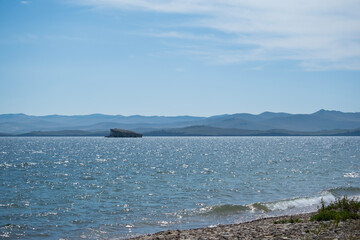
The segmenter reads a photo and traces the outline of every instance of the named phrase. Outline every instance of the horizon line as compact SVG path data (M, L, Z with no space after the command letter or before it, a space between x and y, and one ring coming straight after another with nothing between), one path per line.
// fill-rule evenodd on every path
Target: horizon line
M204 117L202 118L221 116L228 115L245 114L256 115L260 115L266 113L274 113L278 114L282 113L294 115L299 115L303 114L305 115L312 114L323 111L332 112L353 113L359 113L355 111L348 112L337 110L333 110L323 109L323 108L314 112L306 113L293 113L281 111L277 112L278 111L265 111L258 113L239 112L229 113L218 114L205 116L191 115L187 114L183 115L147 115L135 114L131 115L113 114L98 113L80 114L51 114L39 115L24 113L0 113L0 115L24 115L34 117L39 117L60 116L70 117L79 116L87 116L96 115L110 116L133 117L137 116L146 117L200 117L198 118Z

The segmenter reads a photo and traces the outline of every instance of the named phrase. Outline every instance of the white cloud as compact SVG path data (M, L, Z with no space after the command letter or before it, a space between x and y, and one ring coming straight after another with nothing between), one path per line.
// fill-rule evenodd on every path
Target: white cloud
M167 31L165 32L151 32L147 33L145 32L139 33L142 35L146 34L145 35L162 38L169 38L184 39L188 40L205 41L224 41L222 40L217 38L216 36L212 35L204 35L189 33L180 32L176 31Z
M20 1L20 3L25 5L30 3L28 2L30 1Z
M285 60L295 60L308 69L321 69L329 67L343 69L353 69L360 70L360 1L356 0L271 0L143 0L72 0L71 2L101 9L106 8L115 8L168 13L195 14L201 16L188 26L191 33L182 33L177 30L155 34L156 37L167 37L192 39L198 41L205 41L222 38L224 34L218 34L210 37L199 35L191 27L211 29L232 36L231 46L252 46L243 50L233 51L223 50L220 45L215 49L211 49L212 52L209 57L216 57L226 62ZM228 36L224 41L229 45Z

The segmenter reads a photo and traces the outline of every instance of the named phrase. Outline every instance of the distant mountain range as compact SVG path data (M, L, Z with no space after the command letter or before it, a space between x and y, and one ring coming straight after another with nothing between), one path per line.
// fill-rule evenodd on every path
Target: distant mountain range
M104 136L108 134L110 128L116 128L125 129L142 133L146 136L262 136L275 135L279 136L300 135L359 135L360 123L360 113L347 113L336 111L321 110L311 114L296 114L265 112L257 115L244 113L220 115L208 117L180 116L173 117L157 116L143 116L137 115L133 116L109 115L98 114L66 116L59 115L37 116L31 116L23 114L4 114L0 115L0 136L12 135L33 136Z
M205 126L192 126L190 127L180 128L155 131L144 133L144 136L360 136L360 128L356 129L348 130L331 130L321 131L305 132L284 130L280 129L264 130L246 130L240 129L220 128Z

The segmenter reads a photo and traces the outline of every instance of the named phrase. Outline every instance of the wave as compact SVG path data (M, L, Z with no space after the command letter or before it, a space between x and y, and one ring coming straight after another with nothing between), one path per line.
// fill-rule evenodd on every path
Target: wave
M218 205L207 207L200 209L201 216L202 215L229 215L241 213L250 210L250 207L246 206L238 205L227 204L223 205Z
M346 196L350 198L353 198L360 199L360 188L356 187L338 187L340 188L335 188L328 190L331 194L333 194L336 198L340 198Z
M288 199L278 200L280 201L252 203L245 205L227 204L221 205L217 205L206 207L201 208L200 211L196 211L202 215L209 215L224 216L241 214L245 214L264 213L273 215L274 214L285 214L289 213L293 214L311 212L317 210L321 205L322 200L327 204L345 196L351 198L360 199L360 188L350 187L345 188L335 188L319 192L319 193L313 196L307 197L301 197Z

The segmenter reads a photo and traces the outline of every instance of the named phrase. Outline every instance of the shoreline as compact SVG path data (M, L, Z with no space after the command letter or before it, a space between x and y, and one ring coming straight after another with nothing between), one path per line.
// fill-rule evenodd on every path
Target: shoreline
M218 225L214 227L208 227L184 230L173 230L163 231L152 234L144 235L130 238L130 240L143 240L166 239L360 239L360 219L354 220L349 220L337 223L334 221L326 221L322 222L310 221L310 217L317 213L315 212L310 213L264 218L242 223L236 224Z

